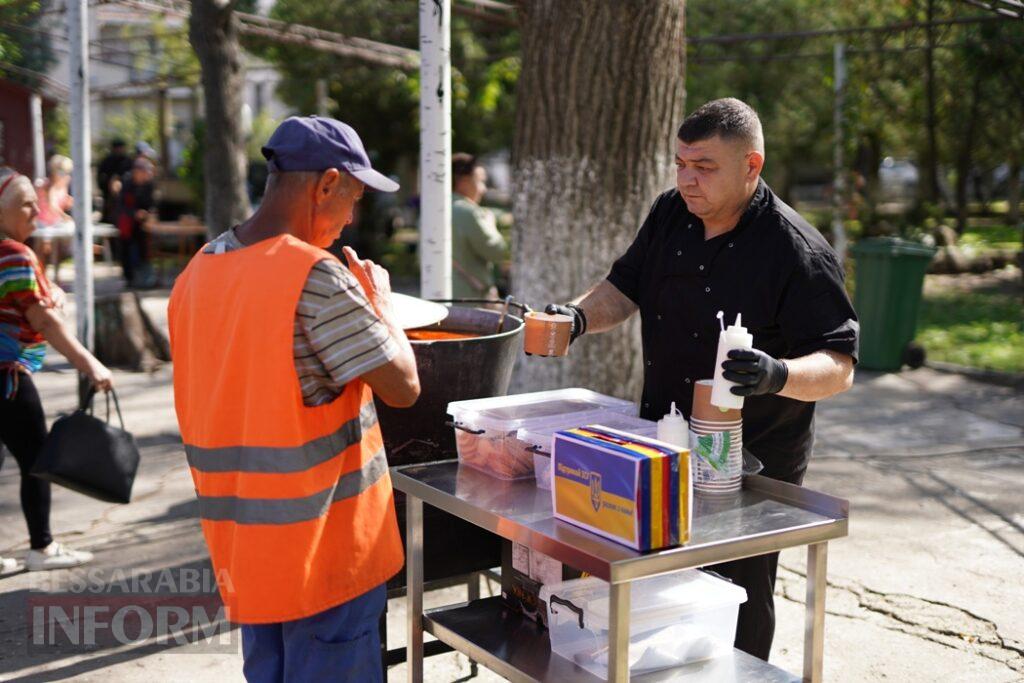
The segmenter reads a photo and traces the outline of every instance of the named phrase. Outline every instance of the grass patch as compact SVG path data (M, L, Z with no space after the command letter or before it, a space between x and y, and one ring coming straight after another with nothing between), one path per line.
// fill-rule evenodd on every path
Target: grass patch
M1019 294L995 291L947 291L926 296L922 304L916 340L926 348L929 359L986 369L1011 372L1024 372L1024 311Z
M1022 234L1019 228L1003 223L995 223L987 224L978 222L978 224L968 225L960 239L960 245L982 248L1020 249L1022 240Z

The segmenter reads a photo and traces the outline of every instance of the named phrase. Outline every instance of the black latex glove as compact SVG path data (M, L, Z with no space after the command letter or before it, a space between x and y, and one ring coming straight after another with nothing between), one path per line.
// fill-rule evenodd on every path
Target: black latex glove
M735 349L728 352L729 360L722 362L723 378L738 384L730 388L734 395L744 396L774 394L782 390L788 378L788 368L784 363L757 349Z
M587 322L585 315L580 307L575 304L568 304L562 305L551 303L545 307L544 312L548 314L559 314L569 316L573 319L570 340L570 344L586 332Z

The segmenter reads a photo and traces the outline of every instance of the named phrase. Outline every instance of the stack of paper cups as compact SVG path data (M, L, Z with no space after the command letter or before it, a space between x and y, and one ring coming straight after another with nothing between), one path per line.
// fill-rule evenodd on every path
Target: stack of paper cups
M713 380L699 380L695 385L693 406L690 423L691 464L694 490L709 493L733 493L742 488L742 455L743 441L741 412L734 409L725 411L710 404Z

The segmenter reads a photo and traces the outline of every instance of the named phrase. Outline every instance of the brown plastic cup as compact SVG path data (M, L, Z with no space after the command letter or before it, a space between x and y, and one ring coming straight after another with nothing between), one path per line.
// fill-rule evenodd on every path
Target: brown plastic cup
M694 385L694 394L691 415L698 420L709 422L733 422L741 420L741 411L737 409L729 409L724 411L720 408L711 404L711 399L713 379L698 380Z
M540 312L526 312L525 319L524 349L526 353L541 356L567 356L570 340L573 320L571 316L559 314L551 314Z

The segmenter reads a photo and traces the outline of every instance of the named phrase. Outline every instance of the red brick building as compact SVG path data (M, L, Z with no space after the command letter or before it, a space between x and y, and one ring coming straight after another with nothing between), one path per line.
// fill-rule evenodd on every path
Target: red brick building
M9 165L25 175L33 175L33 142L30 107L31 90L23 85L0 79L0 165ZM56 104L44 96L42 102L44 112Z

